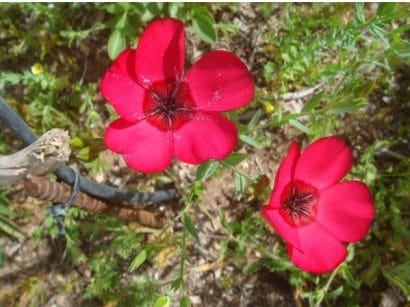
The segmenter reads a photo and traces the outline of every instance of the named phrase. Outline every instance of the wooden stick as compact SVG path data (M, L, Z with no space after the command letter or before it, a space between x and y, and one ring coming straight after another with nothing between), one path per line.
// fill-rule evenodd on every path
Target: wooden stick
M70 139L67 131L58 128L48 131L32 144L25 148L11 155L5 156L0 156L0 185L9 184L17 182L24 179L28 174L41 175L52 172L63 164L68 161L70 153L69 143Z
M105 214L117 217L124 220L130 221L134 221L142 225L157 228L162 228L165 223L165 219L157 214L145 210L132 208L118 205L109 204L99 199L93 197L85 193L80 191L77 195L72 205L75 207L83 209L88 211ZM48 200L54 202L64 203L69 197L71 193L71 187L64 183L55 182L43 177L29 176L25 180L25 187L29 196L44 200Z

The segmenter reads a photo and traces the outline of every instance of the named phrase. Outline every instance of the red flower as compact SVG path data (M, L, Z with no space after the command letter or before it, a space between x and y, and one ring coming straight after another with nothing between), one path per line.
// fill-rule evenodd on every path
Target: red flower
M357 181L338 182L349 172L353 160L351 150L343 141L336 137L326 137L316 141L306 148L301 155L299 143L293 142L287 156L282 162L277 173L273 190L269 204L262 208L261 215L287 243L288 252L293 263L300 268L311 273L323 273L331 271L346 259L347 252L343 242L355 242L364 238L368 231L375 213L372 197L368 188L364 183Z
M123 155L129 167L144 172L154 172L164 170L174 157L186 163L199 164L209 159L223 159L233 151L237 142L237 130L234 124L219 113L241 107L253 100L254 86L250 73L244 63L233 54L225 51L214 51L207 54L195 63L184 76L185 38L184 25L181 21L170 18L156 20L149 24L140 38L137 49L128 49L122 52L102 78L101 91L104 97L108 100L120 117L109 125L105 132L105 142L108 148L115 152Z

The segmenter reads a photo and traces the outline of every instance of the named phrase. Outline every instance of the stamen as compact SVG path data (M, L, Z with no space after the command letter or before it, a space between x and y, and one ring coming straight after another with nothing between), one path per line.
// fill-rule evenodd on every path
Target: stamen
M293 226L302 226L307 225L311 223L315 220L317 214L317 210L316 205L317 205L318 193L317 189L312 186L301 181L293 181L288 184L285 188L281 196L281 205L280 212L286 221Z
M189 89L186 83L178 79L168 80L154 83L148 90L144 102L144 112L147 116L148 121L162 130L170 130L179 128L188 121L191 117L194 105Z

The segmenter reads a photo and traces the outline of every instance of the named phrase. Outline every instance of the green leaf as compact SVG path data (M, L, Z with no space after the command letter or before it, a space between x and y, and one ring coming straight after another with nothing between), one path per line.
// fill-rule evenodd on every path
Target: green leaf
M342 273L344 278L348 281L349 285L356 289L358 289L360 286L360 282L356 280L352 273L347 265L343 265Z
M295 119L290 119L288 122L289 124L298 129L306 133L306 134L310 134L310 130L304 125L297 120Z
M120 17L116 23L114 28L117 30L119 30L121 33L121 30L125 29L128 23L127 12L125 11L121 17Z
M228 164L232 166L234 166L238 164L247 158L247 154L239 153L234 153L228 157L227 158L223 160L226 164Z
M245 143L246 143L256 148L260 147L259 146L259 143L253 138L247 135L243 135L242 133L239 138Z
M77 137L76 137L72 139L71 138L70 145L73 147L79 149L85 147L85 145L82 139Z
M108 49L108 54L111 60L113 60L125 49L126 45L125 37L123 35L120 31L116 30L109 37L107 49Z
M13 237L16 238L20 238L22 235L21 231L19 230L18 226L4 217L0 215L0 231L2 231L8 235Z
M192 24L194 32L205 42L209 44L215 43L216 39L216 32L212 18L207 10L202 8L197 8L193 10L192 20Z
M7 207L3 205L0 202L0 215L8 216L13 215L13 211L12 211Z
M171 302L170 296L164 295L160 297L155 301L154 307L169 307Z
M383 274L388 280L391 283L396 286L400 288L406 296L410 296L410 261L408 260L403 263L388 271L384 271Z
M357 3L355 4L356 10L356 16L357 20L361 23L364 23L365 21L365 16L364 3Z
M192 303L192 301L189 296L185 296L181 298L180 301L180 307L190 307Z
M7 259L3 249L0 245L0 268L2 268L5 264Z
M323 98L324 92L322 91L312 97L304 106L301 111L303 113L309 112L315 108L321 100L322 96Z
M131 272L135 270L143 264L147 258L147 256L148 254L146 249L141 250L131 263L129 268L129 272Z
M225 255L228 249L228 245L229 241L225 240L223 240L220 244L219 252L219 256L222 257Z
M238 198L239 199L243 193L246 185L247 179L246 177L239 173L235 172L234 176L235 190L235 194Z
M364 102L354 103L349 103L343 104L336 106L331 110L328 112L334 114L348 113L353 112L359 109L365 105L365 100Z
M361 278L360 278L364 283L370 287L372 287L376 282L380 272L381 259L377 258L375 260L371 262L370 266L369 266L360 274Z
M185 212L183 216L184 225L187 230L198 243L201 244L199 236L196 228L191 218L188 213Z
M339 286L338 288L331 292L327 294L326 293L326 298L329 299L333 299L339 296L343 293L343 289L344 289L343 285Z
M388 16L392 14L394 12L395 6L397 4L393 3L380 3L378 6L377 12L377 16L382 17Z
M177 278L172 282L171 287L172 291L177 292L183 285L183 281L182 277L179 277Z
M259 122L260 119L262 114L262 110L261 109L257 109L259 110L254 114L252 118L248 124L248 129L251 130L255 128Z
M173 3L169 3L169 15L174 18L183 19L185 19L186 12L185 11L185 5L184 3L176 2L171 2Z
M92 161L98 158L99 154L103 151L107 149L105 145L104 140L103 138L86 138L82 139L76 138L74 140L74 145L77 145L72 147L82 148L81 149L77 154L77 158L78 158L84 161ZM73 145L73 142L70 143ZM81 146L83 147L78 147Z
M218 169L219 163L218 161L211 160L198 166L196 176L196 180L199 181L203 181L207 179L213 175L216 171Z

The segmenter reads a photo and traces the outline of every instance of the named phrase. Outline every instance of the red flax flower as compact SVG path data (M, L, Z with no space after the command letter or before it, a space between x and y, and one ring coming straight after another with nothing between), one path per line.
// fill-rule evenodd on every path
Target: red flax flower
M103 95L113 107L120 117L109 125L105 132L105 142L107 147L113 151L122 155L129 167L142 172L155 172L164 170L174 157L186 163L199 164L209 159L223 159L233 151L237 142L237 128L232 122L219 113L232 110L246 105L253 99L254 85L250 74L245 64L233 54L225 51L212 51L194 63L184 76L185 40L184 25L180 20L169 18L155 20L149 24L140 38L137 49L127 49L121 53L103 77L101 83L101 91Z
M306 148L302 154L298 143L293 142L287 156L282 162L277 173L273 190L269 204L262 208L261 215L287 243L288 252L292 261L297 267L312 273L326 273L337 267L346 257L347 253L343 242L355 242L364 238L368 231L375 213L372 197L368 188L364 183L357 181L351 181L339 182L350 170L353 161L351 149L340 139L336 137L325 137L316 141Z

